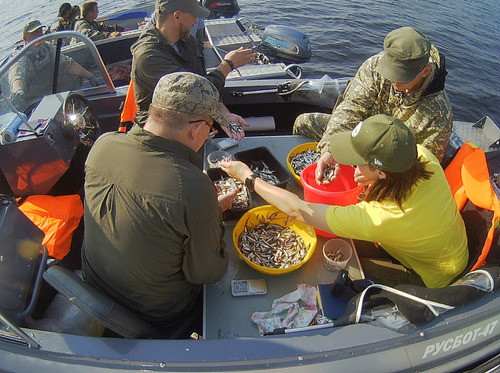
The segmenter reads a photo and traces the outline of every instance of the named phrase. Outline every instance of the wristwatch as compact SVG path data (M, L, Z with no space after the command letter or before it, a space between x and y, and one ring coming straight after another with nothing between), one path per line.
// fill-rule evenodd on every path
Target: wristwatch
M255 191L254 187L255 185L255 179L259 177L259 175L255 173L253 173L253 174L246 178L245 181L245 186L251 190L251 191Z

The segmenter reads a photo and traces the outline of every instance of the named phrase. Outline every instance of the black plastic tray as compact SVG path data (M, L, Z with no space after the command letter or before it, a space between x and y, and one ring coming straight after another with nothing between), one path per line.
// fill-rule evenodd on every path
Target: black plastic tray
M235 220L240 218L248 211L254 207L254 203L253 201L252 194L247 188L247 192L249 201L249 206L242 208L236 208L232 207L227 210L223 212L223 217L225 221L230 220ZM211 168L207 170L207 174L212 181L216 181L222 179L220 178L225 178L229 177L226 172L219 168Z
M250 167L257 167L262 168L264 162L268 167L268 168L274 171L274 175L278 178L279 182L275 185L282 188L286 188L288 182L291 181L291 175L272 154L267 147L263 146L235 153L234 155L235 159L241 161L246 164Z

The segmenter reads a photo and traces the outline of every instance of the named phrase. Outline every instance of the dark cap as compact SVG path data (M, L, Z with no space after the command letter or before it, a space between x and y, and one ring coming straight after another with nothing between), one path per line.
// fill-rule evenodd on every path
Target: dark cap
M189 72L180 72L164 75L158 82L153 93L152 104L157 107L189 114L206 115L211 117L222 126L229 126L228 120L217 109L219 97L219 93L213 84L205 78L197 74Z
M61 17L68 11L72 8L70 3L64 3L60 5L58 16Z
M369 164L375 168L384 171L396 173L400 173L409 170L416 160L417 156L416 140L409 128L400 120L396 118L382 114L378 114L366 119L358 124L352 132L343 132L332 135L330 141L330 151L335 160L341 164L350 165L354 165Z
M24 36L25 34L31 33L39 29L40 28L44 27L39 20L31 20L24 26L22 30Z
M430 54L431 44L427 38L422 33L411 27L403 27L392 31L385 37L384 44L384 52L380 60L377 70L381 75L395 83L405 84L413 80L418 74L428 63Z
M173 13L177 11L187 12L194 16L198 18L206 18L210 15L210 11L205 8L200 6L196 0L156 0L155 10L160 14L164 14Z

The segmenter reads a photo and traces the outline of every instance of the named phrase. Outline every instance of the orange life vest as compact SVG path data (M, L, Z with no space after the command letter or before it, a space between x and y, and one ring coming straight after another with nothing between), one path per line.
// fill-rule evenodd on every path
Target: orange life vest
M18 207L37 227L45 233L42 244L46 247L50 256L57 259L63 259L70 250L74 231L80 223L83 213L83 206L80 195L53 196L39 195L30 196Z
M463 209L467 201L472 202L475 206L485 210L491 211L491 224L484 237L478 238L484 243L476 261L473 265L471 271L476 269L485 264L486 257L490 250L493 240L495 229L499 225L500 209L499 201L490 181L488 168L485 154L481 149L471 142L466 142L459 150L454 158L445 170L445 175L447 179L454 197L457 203L459 210ZM468 249L471 251L470 244Z
M133 123L137 111L137 107L134 94L133 82L131 79L130 81L126 97L122 111L120 121L120 125L117 131L123 132L127 132L127 124Z

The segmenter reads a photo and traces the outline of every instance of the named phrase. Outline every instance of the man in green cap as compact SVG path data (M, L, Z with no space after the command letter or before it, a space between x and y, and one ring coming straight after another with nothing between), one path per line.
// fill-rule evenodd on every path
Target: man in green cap
M165 75L159 81L154 91L148 118L143 128L135 126L127 133L106 133L97 140L90 152L86 162L85 197L85 234L82 252L83 277L92 285L103 290L120 303L167 332L171 326L181 323L188 313L201 311L194 304L200 305L202 284L219 282L227 270L228 256L225 247L222 211L230 207L236 192L218 197L212 181L196 165L199 160L198 151L213 131L213 121L221 119L217 107L219 97L217 89L205 78L193 73L183 72ZM196 319L202 320L201 313Z
M206 9L200 6L196 0L156 0L155 12L158 20L143 32L139 39L131 48L133 57L131 77L134 84L134 93L138 111L135 120L138 125L144 125L151 100L153 90L160 77L173 72L188 71L204 76L214 84L221 93L226 77L233 69L246 64L253 60L257 54L250 49L239 49L228 53L216 69L207 74L203 55L199 48L196 38L190 34L190 30L198 22L197 18L206 18L211 13ZM244 126L250 125L240 116L232 113L219 101L219 109L224 115L219 125L229 137L237 139L244 137L244 131L234 134L229 128L229 122L234 122Z
M43 42L34 47L26 54L22 57L10 68L9 73L10 96L14 105L22 112L30 105L38 101L45 96L52 93L53 79L56 57L56 48L50 43ZM77 89L81 88L81 78L88 79L91 85L96 86L100 85L97 78L71 58L61 53L60 57L59 66L60 76L58 82L58 92L66 90ZM25 46L43 35L43 26L39 20L30 20L23 28L23 40Z
M464 223L438 160L427 148L416 144L416 140L410 129L399 119L379 113L359 123L353 130L332 135L329 145L333 157L341 164L356 165L354 180L367 186L358 204L347 206L333 206L303 201L294 194L266 183L241 162L221 162L222 169L235 178L248 184L264 199L292 217L322 230L342 237L378 243L385 251L382 259L361 258L362 267L367 277L375 277L378 282L392 286L403 283L437 288L446 286L463 271L468 261L467 237ZM391 263L396 259L400 264Z
M317 177L323 172L325 164L333 162L328 147L330 136L337 132L351 130L361 121L375 114L386 114L401 119L413 132L418 143L424 145L441 161L451 135L453 118L450 101L445 91L445 59L421 32L411 27L402 27L390 32L384 40L384 51L366 60L358 70L357 74L345 90L342 102L336 106L331 114L315 113L303 114L296 118L293 133L307 136L319 142L317 149L322 155L318 162Z

